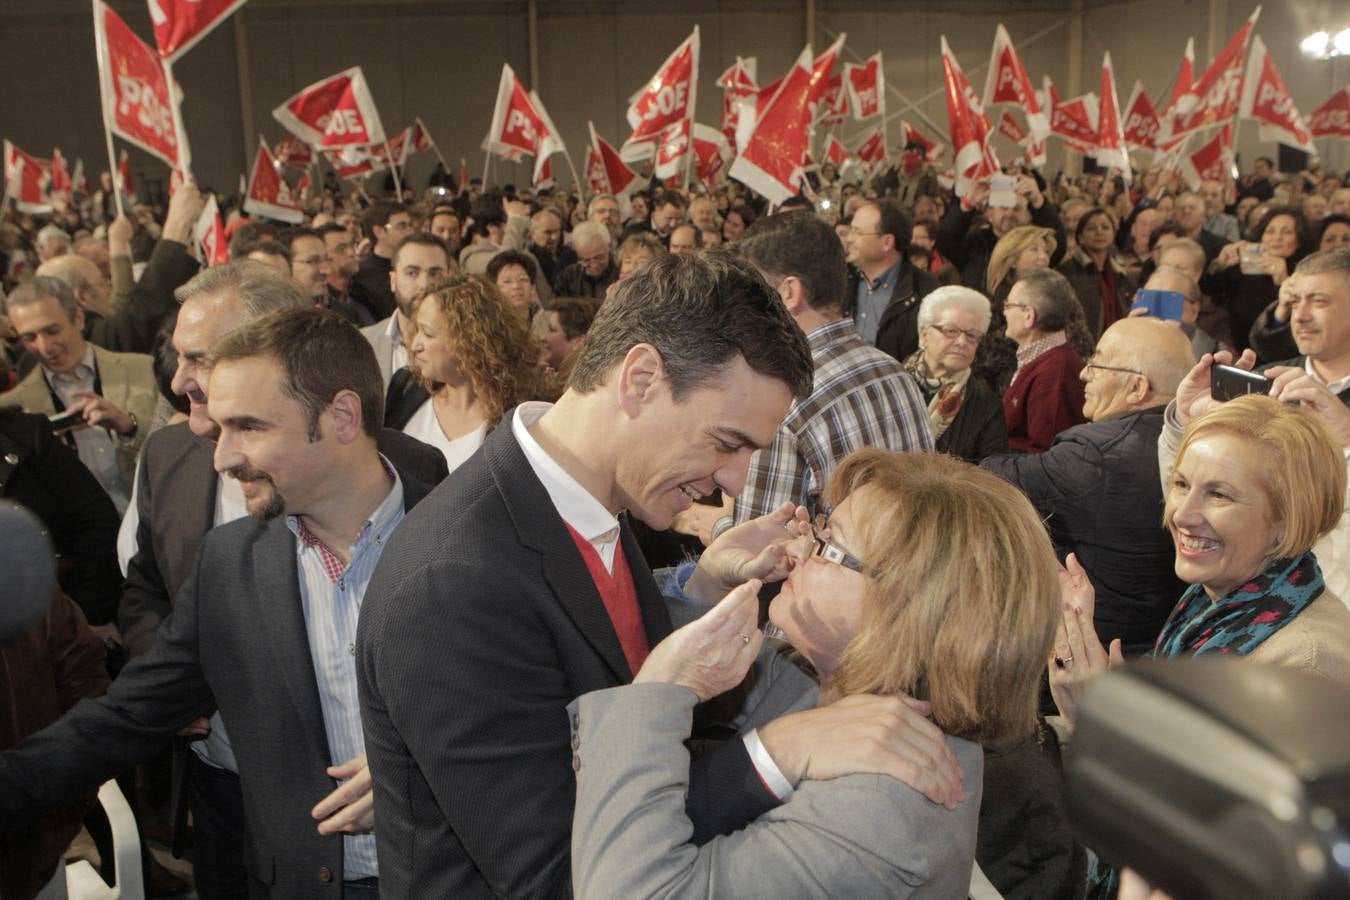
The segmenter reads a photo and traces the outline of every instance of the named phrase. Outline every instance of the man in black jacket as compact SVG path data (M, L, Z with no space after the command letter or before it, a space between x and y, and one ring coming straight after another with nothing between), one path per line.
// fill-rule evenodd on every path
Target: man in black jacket
M1127 655L1147 652L1185 587L1173 572L1174 554L1171 538L1162 526L1163 497L1157 473L1157 442L1165 407L1195 361L1188 337L1172 323L1137 317L1120 320L1108 328L1081 374L1085 384L1084 414L1090 421L1062 432L1046 453L1001 455L987 458L981 464L1019 486L1047 519L1056 548L1062 553L1075 553L1097 589L1096 628L1105 645L1119 638Z
M903 362L919 347L918 311L922 299L938 286L933 276L916 268L909 260L907 253L912 234L912 225L908 216L893 202L864 204L854 215L846 241L849 278L844 300L844 314L851 316L863 340Z
M1000 238L1014 227L1027 223L1055 230L1056 248L1050 259L1049 268L1057 267L1065 255L1066 235L1057 207L1044 196L1041 184L1034 175L1017 175L1016 190L1018 197L1016 205L1006 208L988 206L989 188L987 183L976 184L967 196L958 203L952 203L938 227L935 238L939 252L958 269L965 286L987 293L986 274L994 247Z

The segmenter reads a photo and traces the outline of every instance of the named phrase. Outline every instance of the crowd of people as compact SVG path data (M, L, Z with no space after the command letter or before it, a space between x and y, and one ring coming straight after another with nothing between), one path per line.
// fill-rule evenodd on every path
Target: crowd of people
M0 648L0 894L34 898L54 876L83 822L106 857L90 792L114 777L131 793L144 836L190 854L197 897L965 896L975 872L1008 897L1112 896L1127 861L1099 858L1068 826L1059 773L1085 690L1111 666L1213 652L1312 671L1350 690L1350 527L1344 516L1350 437L1350 190L1334 172L1280 173L1263 157L1236 183L1187 186L1152 166L1131 185L1112 171L1053 178L1013 165L1015 190L953 196L914 143L874 178L823 165L778 209L736 181L707 188L657 184L627 197L456 183L440 168L422 196L371 196L328 179L295 226L244 215L239 197L221 197L230 261L204 266L192 235L207 195L189 180L167 200L123 198L128 216L115 215L111 179L47 217L0 213L0 494L40 516L56 555L60 588L45 619ZM149 880L156 897L187 888L166 875Z

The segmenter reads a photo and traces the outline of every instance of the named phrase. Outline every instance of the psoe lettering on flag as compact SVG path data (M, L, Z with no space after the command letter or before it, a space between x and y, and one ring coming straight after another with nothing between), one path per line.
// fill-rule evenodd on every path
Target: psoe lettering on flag
M111 132L161 159L171 167L187 171L191 167L178 113L178 92L168 67L103 0L94 0L94 27L105 123Z
M247 0L147 0L149 12L160 57L172 62L185 53L236 10Z
M877 52L862 65L846 64L843 73L853 118L859 120L863 120L879 115L884 116L884 93L885 87L883 66L881 53Z
M1309 130L1314 137L1350 137L1350 86L1336 91L1327 101L1312 112L1309 117Z
M1050 134L1050 125L1048 117L1042 109L1026 69L1005 27L1000 22L996 30L982 103L985 108L1000 104L1015 104L1023 110L1028 123L1028 130L1037 140L1042 140Z
M385 142L385 135L376 106L360 67L356 66L323 79L303 89L273 110L273 117L289 131L308 144L325 149L367 145Z
M1258 34L1252 38L1252 47L1243 84L1243 92L1239 110L1240 116L1257 120L1260 124L1260 140L1277 142L1311 153L1317 153L1312 143L1312 134L1300 115L1278 71L1261 38Z
M1157 137L1160 126L1160 120L1142 81L1137 79L1126 107L1123 130L1126 143L1131 149L1152 151L1157 148Z
M1100 83L1100 104L1098 118L1099 126L1094 155L1098 164L1118 171L1127 185L1133 180L1127 144L1123 132L1123 122L1119 113L1119 106L1113 68L1110 54L1108 50L1104 55Z
M692 119L696 103L697 78L700 44L699 28L695 26L692 32L662 64L652 78L630 97L626 118L633 131L619 150L625 162L640 161L654 156L662 133L671 125L683 119Z

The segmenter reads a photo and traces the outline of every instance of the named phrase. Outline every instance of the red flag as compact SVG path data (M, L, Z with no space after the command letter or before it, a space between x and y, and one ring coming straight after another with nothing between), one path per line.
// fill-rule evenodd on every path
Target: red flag
M1187 42L1174 84L1172 94L1165 111L1169 114L1178 111L1184 111L1194 107L1196 99L1192 93L1194 85L1194 38L1190 37Z
M1252 49L1244 82L1239 115L1260 121L1260 138L1264 141L1276 141L1315 154L1311 133L1298 112L1273 60L1259 35L1252 38Z
M985 108L997 104L1015 104L1021 107L1026 116L1030 133L1042 141L1050 132L1049 119L1042 109L1027 71L1018 54L1005 27L1001 23L997 26L982 103Z
M828 138L823 156L823 161L833 164L837 170L841 170L848 162L850 158L848 151L835 135L831 134Z
M466 159L462 157L459 175L459 187L460 191L467 191L470 183L470 176Z
M630 169L616 149L597 134L592 122L588 122L591 141L591 149L598 158L600 165L599 172L603 177L603 186L599 193L611 193L619 201L621 208L625 206L629 197L640 188L642 183L637 174Z
M826 87L818 108L818 124L833 126L841 125L848 117L850 106L849 94L846 90L842 73L837 73L827 79Z
M53 151L51 163L51 169L50 182L48 190L53 201L64 204L70 201L73 189L73 184L63 156L58 148Z
M833 71L840 58L846 35L841 33L831 46L814 59L811 72L811 82L807 101L812 121L818 118L817 114L831 88ZM842 86L842 78L838 81Z
M1113 68L1109 51L1104 56L1101 73L1100 90L1099 126L1096 141L1095 158L1099 164L1119 171L1127 185L1131 182L1132 176L1128 150L1123 131L1123 121L1120 115Z
M1160 125L1159 119L1142 81L1137 79L1126 107L1123 129L1126 144L1131 148L1139 150L1156 150L1156 139Z
M1192 92L1198 101L1190 111L1172 111L1162 126L1163 140L1167 143L1201 129L1231 120L1238 110L1241 98L1247 48L1260 8L1258 7L1206 70L1194 87Z
M5 195L14 199L17 209L21 212L36 215L50 214L53 210L48 192L50 176L43 162L18 148L6 139L3 143L4 157Z
M958 196L965 196L973 185L1000 171L1000 167L989 142L990 125L944 36L941 39L945 89L955 163L955 189Z
M135 196L135 187L131 164L128 152L124 149L120 151L115 179L116 183L116 189L129 196Z
M811 49L808 45L803 49L775 95L755 124L749 140L733 164L729 174L757 191L776 206L796 194L809 141L812 94L817 82L813 69Z
M294 135L286 135L273 149L274 157L280 165L298 168L305 168L313 163L313 150L309 145Z
M1192 190L1198 190L1203 181L1212 180L1222 183L1230 176L1234 161L1232 149L1232 123L1226 123L1212 139L1181 161L1180 172Z
M172 168L189 169L189 162L186 144L178 123L176 85L171 78L166 64L101 0L94 0L94 27L105 123L110 131L163 160Z
M349 147L321 151L324 156L335 170L340 178L349 179L356 179L374 172L376 168L376 162L364 148L356 147Z
M585 164L585 172L588 197L610 192L603 161L594 146L588 145L588 149Z
M923 133L906 121L901 121L905 144L918 143L925 147L925 159L931 163L937 163L945 146L940 142L934 140Z
M543 190L551 188L554 184L554 178L552 173L551 157L544 157L541 164L536 167L535 179L532 186L537 190Z
M504 64L489 134L483 149L509 159L532 154L535 158L534 178L540 177L544 159L564 149L563 144L537 95L532 92L526 92L509 65Z
M846 64L844 68L844 74L853 118L861 120L880 115L884 117L884 75L881 52L877 52L863 65Z
M201 258L206 266L219 265L229 261L228 246L222 221L214 194L207 197L203 210L194 226L194 237L201 252Z
M654 171L655 178L662 179L675 177L685 170L686 162L691 149L690 119L682 119L672 123L664 129L658 142Z
M309 171L304 171L300 176L291 192L293 197L298 204L303 204L309 193L311 188L311 179Z
M723 88L723 98L722 115L720 127L730 143L735 141L737 114L737 101L745 97L755 95L759 89L755 79L757 61L755 57L744 58L737 57L736 62L718 78L717 85Z
M1044 82L1046 96L1051 105L1051 133L1064 139L1068 146L1076 152L1086 155L1092 153L1096 142L1098 129L1098 100L1094 92L1066 101L1061 100L1052 81L1046 76Z
M622 158L629 162L645 159L654 155L661 135L669 126L681 120L692 120L695 107L700 41L699 27L695 26L692 33L663 63L652 78L630 98L626 119L634 130L619 150Z
M1314 137L1350 137L1350 88L1342 88L1331 96L1327 101L1312 112L1309 118L1309 130Z
M730 144L725 135L718 130L705 125L695 124L693 136L693 148L696 173L699 181L710 188L717 184L731 157Z
M328 77L307 87L273 110L273 117L288 130L307 143L320 148L363 146L384 142L385 135L376 106L361 69L358 65Z
M864 177L869 177L879 169L884 164L888 154L883 129L877 128L854 151L853 156L859 163Z
M420 118L416 117L414 123L411 127L410 146L412 152L421 153L433 149L435 145L428 130Z
M246 0L148 0L149 12L160 56L172 62L193 46L243 4Z
M243 208L247 213L299 225L304 219L303 211L280 175L280 167L273 158L265 142L260 139L259 146L249 181Z
M1023 157L1026 163L1035 169L1046 164L1047 159L1046 144L1044 140L1038 141L1033 137L1029 136Z
M1027 133L1009 112L1005 110L1002 114L998 127L999 132L1016 143L1021 144L1027 139L1028 135Z

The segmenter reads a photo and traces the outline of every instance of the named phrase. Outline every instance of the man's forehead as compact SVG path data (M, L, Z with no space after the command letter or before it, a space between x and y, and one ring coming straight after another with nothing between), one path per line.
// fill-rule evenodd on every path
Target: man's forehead
M1339 300L1350 298L1350 272L1341 271L1339 272L1325 272L1310 274L1300 273L1293 276L1296 280L1294 290L1303 295L1315 294L1326 295Z
M398 268L402 269L411 266L424 269L437 267L444 268L448 267L448 256L438 247L419 244L409 244L399 253Z

